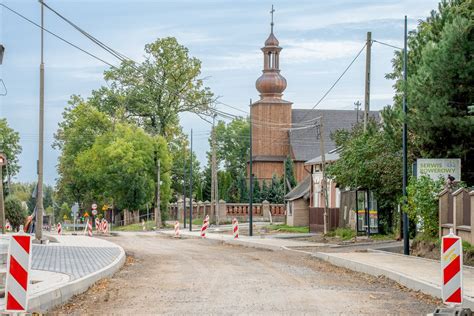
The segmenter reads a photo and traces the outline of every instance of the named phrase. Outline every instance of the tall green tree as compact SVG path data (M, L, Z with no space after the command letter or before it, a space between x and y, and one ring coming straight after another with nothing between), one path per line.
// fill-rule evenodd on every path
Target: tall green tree
M168 141L175 134L179 121L179 112L191 112L199 114L207 113L212 102L213 95L209 88L204 86L204 82L201 77L201 63L199 59L190 56L187 48L177 42L173 36L159 39L145 46L145 60L141 63L137 64L127 61L123 62L119 67L105 71L105 78L108 83L108 87L104 87L93 92L91 102L102 111L114 116L120 109L124 109L126 116L132 118L140 125L153 134L163 135Z
M18 161L18 157L22 150L19 142L20 140L19 133L10 128L6 119L4 118L0 118L0 152L3 152L7 156L8 165L3 167L3 179L0 180L4 181L9 176L11 177L16 175L20 168ZM6 187L3 188L6 189Z
M474 46L474 35L473 2L469 0L440 1L437 11L432 11L431 16L420 22L416 30L410 33L408 41L408 80L407 84L409 113L407 119L409 134L409 149L414 157L439 158L449 157L462 159L462 178L469 183L474 183L474 166L471 162L474 156L474 116L469 112L469 108L474 102L474 61L472 57ZM386 109L387 122L393 124L390 128L394 137L401 139L400 126L404 119L401 107L402 94L404 89L401 53L397 52L393 60L393 72L386 77L396 80L395 85L396 92L394 108Z
M91 183L83 174L81 170L77 167L76 160L79 155L85 151L90 149L97 138L112 128L112 122L106 114L101 112L78 96L72 96L69 102L69 106L63 113L63 120L59 125L58 131L55 135L55 140L53 147L61 151L57 167L59 176L57 183L57 190L62 199L70 204L77 202L84 208L83 202L95 200L89 188L96 183Z
M145 208L147 203L151 203L154 195L156 174L153 162L156 151L164 171L171 168L171 163L165 139L161 136L151 137L138 127L120 123L116 125L114 129L98 137L91 148L79 154L76 161L78 168L87 179L96 196L102 196L105 200L109 197L113 198L112 204L119 209L139 210ZM161 176L162 183L161 188L161 195L164 207L170 197L170 178L167 172L163 172Z
M284 163L285 173L285 178L287 182L287 183L284 184L285 188L285 192L288 192L292 189L296 187L297 183L295 176L294 169L294 165L293 161L290 156L287 156L287 157ZM287 188L289 184L290 188Z

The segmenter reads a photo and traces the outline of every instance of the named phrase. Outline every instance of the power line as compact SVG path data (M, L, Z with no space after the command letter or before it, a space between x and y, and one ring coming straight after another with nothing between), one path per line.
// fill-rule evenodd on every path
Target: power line
M331 86L316 103L312 108L313 109L315 109L326 97L338 83L350 68L353 64L356 61L363 51L367 44L366 42L363 46L353 59L341 74L337 79ZM302 118L304 119L305 118L307 114L304 114L306 115Z
M14 10L2 3L0 3L1 6L15 14L23 19L39 28L44 30L46 32L62 41L67 44L79 50L93 58L100 61L105 64L111 67L115 67L113 65L108 62L78 46L56 34L43 27L25 16Z

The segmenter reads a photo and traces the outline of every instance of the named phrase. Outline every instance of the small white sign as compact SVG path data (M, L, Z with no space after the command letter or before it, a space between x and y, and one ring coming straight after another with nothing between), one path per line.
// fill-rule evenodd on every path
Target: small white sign
M440 177L447 180L448 174L452 176L457 180L461 180L461 159L417 159L417 167L416 165L417 172L416 176L419 177L423 176L427 176L434 180L438 180Z
M94 209L93 208L92 213L95 217L97 215L97 211L98 210Z
M95 210L97 209L97 204L93 203L95 204L92 204L92 209Z

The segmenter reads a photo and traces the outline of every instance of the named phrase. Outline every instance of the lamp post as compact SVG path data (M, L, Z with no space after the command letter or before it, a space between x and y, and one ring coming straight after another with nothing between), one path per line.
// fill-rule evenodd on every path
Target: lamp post
M3 166L7 166L7 159L5 154L1 153L0 154L0 217L2 228L2 234L5 234L5 211L4 206L3 185L3 175L2 170L3 172Z

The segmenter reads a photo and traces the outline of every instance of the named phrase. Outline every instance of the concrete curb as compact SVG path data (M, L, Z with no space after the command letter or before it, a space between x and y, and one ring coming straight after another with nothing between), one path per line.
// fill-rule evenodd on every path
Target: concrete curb
M402 273L396 272L390 270L377 267L330 255L330 254L317 252L312 254L313 257L326 261L334 265L358 272L364 273L375 276L384 276L410 289L422 292L431 296L440 298L441 294L441 290L439 286L419 280L414 279ZM464 301L463 306L469 308L474 309L474 299L469 297L463 297Z
M126 257L123 248L115 244L113 245L120 249L120 253L116 260L107 266L93 273L68 283L56 289L55 289L35 295L29 298L28 305L28 310L36 312L44 312L56 306L66 303L72 296L85 292L92 285L99 280L112 275L118 271L122 267L125 262Z

